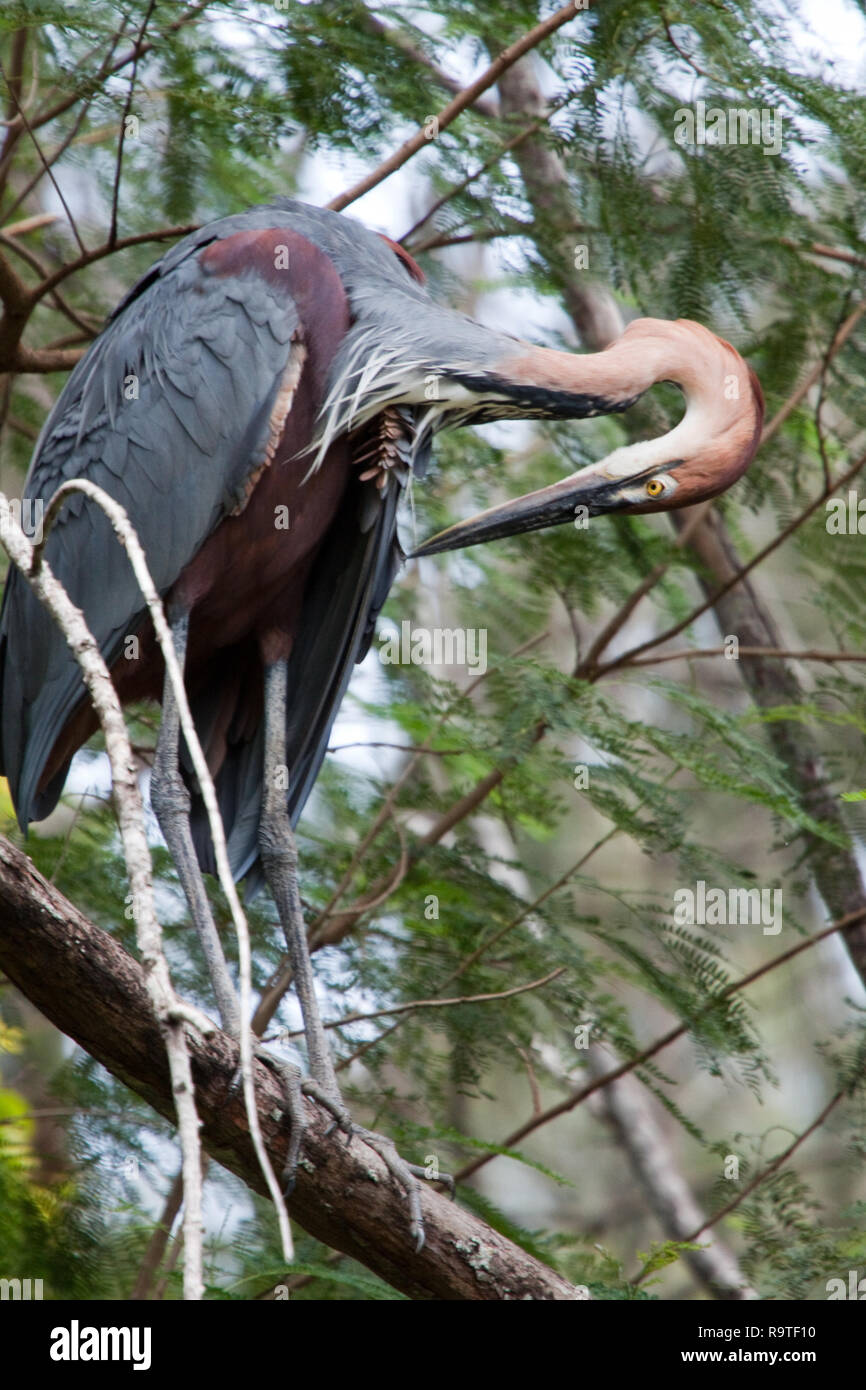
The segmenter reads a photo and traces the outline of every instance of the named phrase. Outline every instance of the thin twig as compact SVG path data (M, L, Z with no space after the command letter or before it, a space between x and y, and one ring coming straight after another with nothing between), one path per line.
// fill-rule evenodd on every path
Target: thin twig
M151 1234L132 1289L129 1296L130 1301L143 1301L148 1299L152 1286L164 1257L171 1233L183 1202L183 1181L182 1172L176 1175L167 1194L162 1212Z
M79 233L75 220L59 185L44 154L40 144L17 97L13 91L13 98L17 106L24 127L31 139L39 159L42 164L52 183L65 212L76 241L82 254L86 254L86 249ZM0 63L0 73L9 88L9 83L1 60Z
M581 856L576 863L543 891L534 901L524 904L516 915L486 938L453 970L447 975L440 987L444 989L461 977L485 954L496 945L573 877L613 836L620 832L615 825ZM357 1049L339 1063L337 1070L345 1069L373 1048L379 1046L399 1028L404 1020L399 1021L381 1032L377 1037L359 1045Z
M103 244L96 248L81 255L74 260L63 265L49 275L45 281L36 288L33 295L34 303L50 292L63 280L94 263L120 250L147 243L182 237L199 230L199 223L165 227L151 232L141 233L117 239L113 246Z
M542 988L565 972L566 966L561 966L537 980L498 992L456 997L415 1000L368 1012L355 1012L324 1024L325 1028L338 1029L360 1021L368 1021L383 1017L394 1016L418 1009L433 1009L499 1001ZM276 1040L284 1040L303 1036L303 1029L279 1033Z
M67 93L52 106L39 112L30 123L30 128L34 130L54 120L74 105L95 80L88 77L79 87ZM115 75L131 63L152 51L155 43L148 41L140 46L136 45L115 61L109 68L101 67L96 77L96 85L103 86L107 78ZM208 7L210 0L203 0L197 4L193 5L165 28L165 34L173 33L200 17ZM8 134L19 134L24 126L20 116L10 123ZM117 36L122 35L128 21L125 21ZM8 159L8 149L4 155Z
M444 71L419 47L398 29L388 26L362 4L361 22L373 33L402 52L416 64L427 69L438 85L453 94L459 94L462 90L461 83ZM498 105L493 101L478 99L473 104L474 109L481 115L489 119L497 119L499 114Z
M830 495L851 481L866 464L866 454L862 454L859 459L836 480L829 489L825 487L816 498L728 580L716 589L684 618L660 633L608 662L596 667L595 674L598 678L628 662L633 663L636 657L670 640L692 625L703 613L715 606L719 599L737 585L755 568L767 558L797 531L820 506L824 504Z
M729 1202L694 1231L684 1238L687 1243L694 1243L708 1230L735 1209L759 1186L783 1166L816 1130L821 1127L839 1102L850 1093L850 1088L843 1088L834 1094L812 1123L780 1154L765 1168L761 1171Z
M830 367L838 349L834 350L835 341L848 316L848 311L853 292L852 286L845 296L833 340L824 355L819 382L819 391L814 414L817 442L824 475L825 487L830 487L832 472L829 461L822 423L822 415Z
M779 239L779 244L796 251L838 261L859 267L866 267L866 257L843 248L834 247L823 243L815 242L804 245L792 239L783 237Z
M44 561L36 567L33 547L15 520L7 498L0 493L0 540L23 576L60 626L78 663L101 724L111 765L118 822L132 895L137 936L148 987L167 1052L182 1152L187 1203L185 1217L188 1257L184 1272L184 1293L187 1300L200 1300L203 1290L202 1239L203 1229L201 1195L199 1127L185 1026L191 1023L205 1033L211 1022L176 996L163 950L161 929L154 907L150 853L144 828L144 813L121 707L101 652L81 613Z
M27 217L11 224L4 224L3 229L4 235L9 238L24 235L34 230L40 229L46 226L52 225L60 220L59 214L55 213L44 212Z
M739 646L736 657L731 656L726 647L695 649L685 648L672 652L631 659L617 659L617 667L645 666L675 661L717 657L724 656L731 660L742 658L794 660L834 664L840 662L866 662L866 654L843 651L824 651L816 649L792 650L764 647ZM603 672L610 670L612 666L608 665L601 668Z
M285 1259L290 1262L293 1258L293 1245L285 1201L269 1160L261 1132L254 1088L251 1035L244 1022L251 1012L251 953L248 927L229 864L225 835L212 778L197 735L171 633L139 539L124 508L102 489L83 478L64 483L56 492L45 509L42 541L34 550L33 568L37 576L43 563L42 554L52 524L69 493L81 492L102 508L108 517L120 543L127 552L136 579L145 601L173 688L181 725L207 814L219 881L228 902L238 943L241 1007L241 1021L239 1043L245 1102L251 1138L277 1214ZM184 1188L188 1195L188 1176L184 1170Z
M804 379L788 398L776 414L765 426L761 437L760 448L770 439L798 406L826 370L828 365L841 349L866 311L866 298L855 308L837 331L827 351L812 368Z
M503 143L484 161L473 170L463 179L446 190L427 210L398 240L405 246L418 230L422 227L445 205L498 163L506 154L514 150L526 139L546 125L552 116L574 99L576 93L570 92L551 105L544 115L534 120L507 141ZM417 245L413 244L411 248L413 252L429 248L425 244Z
M593 641L585 656L579 663L576 672L581 678L587 676L595 671L598 657L624 625L644 596L659 583L671 564L671 559L667 559L654 567L637 586ZM687 523L674 542L675 549L682 549L704 518L711 503L703 503L694 507Z
M436 136L446 129L466 108L471 106L486 91L495 84L503 72L580 13L570 1L545 20L528 31L518 40L500 53L482 74L437 114L432 124ZM330 201L326 206L339 212L385 180L388 176L407 163L410 158L430 142L429 124L424 125L374 170L345 192Z
M24 203L46 174L53 178L50 171L53 166L75 141L96 93L96 88L90 95L84 98L72 126L60 144L44 157L31 131L31 136L42 159L42 166L18 192L10 206L5 210L4 217L11 217Z
M807 938L720 990L687 1021L678 1025L617 1067L572 1092L569 1096L521 1125L497 1146L500 1150L512 1148L530 1133L575 1108L605 1086L634 1071L673 1043L693 1030L698 1023L729 998L788 961L833 935L859 924L866 918L866 908L845 915L827 927ZM498 1155L493 1152L474 1158L455 1175L455 1182L464 1181Z
M110 227L107 243L109 248L114 249L117 238L117 228L119 197L126 127L126 123L129 116L133 99L141 50L147 28L155 7L156 0L150 0L136 40L136 49L131 71L128 91L121 120L116 159L116 166L113 187Z

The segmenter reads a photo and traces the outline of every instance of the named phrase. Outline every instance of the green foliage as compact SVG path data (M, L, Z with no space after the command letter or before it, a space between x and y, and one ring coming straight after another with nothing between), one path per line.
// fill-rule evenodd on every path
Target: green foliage
M351 875L341 906L373 893L379 903L315 962L338 1056L354 1058L346 1095L417 1162L435 1156L444 1172L486 1155L516 1175L513 1194L464 1184L459 1198L512 1240L605 1300L695 1294L687 1242L663 1239L636 1214L616 1225L617 1194L601 1184L584 1200L584 1175L597 1173L601 1126L585 1105L514 1145L504 1137L532 1111L588 1087L594 1075L574 1039L585 1022L609 1067L631 1062L709 1214L731 1202L732 1183L717 1176L726 1154L742 1154L741 1189L812 1115L792 1100L790 1075L808 1064L786 1034L792 978L770 960L815 925L812 875L830 864L842 884L864 819L866 689L858 663L808 665L803 694L754 705L724 657L677 664L667 681L619 657L673 625L675 649L717 646L719 636L700 608L709 574L664 518L610 518L502 543L407 571L390 596L382 622L486 629L489 669L472 689L470 673L381 664L351 689L346 708L374 746L359 762L344 753L328 759L299 830L304 905L313 922ZM574 341L561 310L581 273L615 290L624 312L701 319L738 344L761 375L770 420L821 357L864 292L866 141L862 95L802 56L801 30L766 1L605 0L565 28L544 48L551 117L535 134L563 163L565 190L535 201L520 175L519 150L501 152L531 117L495 122L469 110L421 155L411 222L438 198L443 205L412 239L435 295L467 309L487 288L509 286L557 345ZM440 73L465 74L539 19L534 2L443 0L431 11L336 0L281 5L218 0L187 24L176 6L155 6L128 110L140 125L124 142L118 229L123 238L226 214L335 170L346 186L451 98ZM44 1278L52 1297L127 1297L178 1163L170 1127L80 1052L40 1067L49 1100L69 1109L59 1180L41 1175L28 1065L39 1071L38 1038L4 993L0 1150L0 1267ZM736 1206L723 1231L762 1298L824 1298L825 1280L864 1263L862 1165L862 1013L841 996L823 1014L811 1094L834 1081L846 1087L816 1180L797 1156ZM106 77L108 55L127 52L147 9L104 0L6 4L0 23L3 65L26 27L24 96L34 72L33 110L69 102L36 130L42 151L67 146L58 164L88 246L98 246L110 215L131 64ZM625 417L537 426L512 449L501 432L467 430L438 440L432 477L413 491L419 537L477 508L553 481L632 439L657 434L681 409L676 391L662 386ZM866 317L827 366L820 419L814 393L794 408L720 512L741 555L754 555L822 493L825 461L836 477L858 459L866 362ZM272 1212L225 1173L210 1172L208 1297L247 1300L285 1282L293 1299L393 1299L394 1291L301 1233L294 1269L282 1269ZM822 504L752 577L796 647L862 652L866 638L862 536L829 536ZM71 798L61 832L25 842L40 871L134 951L125 875L110 809ZM89 338L122 292L172 238L121 249L61 282L67 310L46 295L26 327L31 346ZM673 890L697 883L785 889L785 937L673 921ZM700 97L710 106L777 109L786 133L778 156L750 143L716 148L676 142L677 115ZM7 379L1 401L5 476L19 481L60 377ZM205 972L166 853L154 858L173 978L184 993L209 1007ZM14 266L30 284L78 254L64 222L29 232ZM255 985L268 980L282 953L269 902L251 905ZM601 626L653 573L664 571L594 667L584 663ZM791 751L807 738L826 772L826 799L804 795ZM424 243L470 236L492 248L482 270ZM16 190L40 174L40 153L23 137L10 153ZM42 210L43 183L19 208L6 190L3 224ZM430 831L487 780L488 794L440 836ZM537 1185L562 1203L548 1222L522 1200ZM134 711L135 742L153 743L154 711ZM648 1044L679 1027L686 1042L645 1059ZM271 1031L296 1029L295 1007L284 1000ZM225 902L214 892L216 916L234 960ZM744 973L764 968L754 994L735 988ZM574 270L574 244L589 245L590 271ZM178 1272L166 1276L165 1297L180 1296ZM844 822L829 813L844 800L855 803ZM387 802L379 834L357 853ZM274 1046L303 1061L294 1039ZM5 832L23 843L4 804Z

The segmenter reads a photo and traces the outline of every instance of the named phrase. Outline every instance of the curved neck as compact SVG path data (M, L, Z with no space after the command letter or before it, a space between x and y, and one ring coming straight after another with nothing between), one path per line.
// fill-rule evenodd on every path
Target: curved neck
M671 321L643 319L634 321L613 344L599 353L577 354L527 345L527 350L502 360L497 369L518 388L529 384L554 391L595 396L616 409L640 396L653 385L667 380L681 386L688 404L687 417L696 406L708 426L722 427L738 414L752 393L748 367L735 349L699 324L684 320Z
M670 380L683 390L687 408L681 420L663 436L619 448L603 462L605 477L628 477L644 469L661 467L675 460L689 460L688 472L680 475L679 499L683 504L692 496L714 495L742 472L757 448L763 416L763 398L756 378L736 349L701 325L685 320L669 321L645 319L634 321L610 347L601 352L582 355L528 346L526 352L512 355L498 365L504 377L514 381L517 394L527 382L575 398L574 414L594 414L623 409L656 383ZM580 400L592 399L593 409L580 409Z

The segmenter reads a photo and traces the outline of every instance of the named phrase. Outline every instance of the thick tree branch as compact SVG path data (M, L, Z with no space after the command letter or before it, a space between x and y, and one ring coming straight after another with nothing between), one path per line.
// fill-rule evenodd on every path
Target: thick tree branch
M395 1288L415 1299L496 1300L504 1299L575 1300L584 1296L566 1281L466 1211L425 1186L422 1195L427 1242L419 1253L410 1239L403 1195L396 1189L379 1158L357 1140L347 1146L340 1135L328 1135L330 1117L308 1101L309 1123L290 1207L293 1218L314 1236L362 1262ZM22 853L0 837L0 968L47 1017L167 1119L175 1119L170 1082L162 1039L146 991L142 969L109 934L92 924L38 873ZM189 1042L204 1147L211 1156L264 1196L266 1189L248 1131L242 1097L231 1087L238 1060L237 1046L217 1030L209 1038L192 1037ZM288 1128L282 1117L283 1092L268 1069L256 1063L256 1087L260 1124L273 1165L282 1166L287 1152Z

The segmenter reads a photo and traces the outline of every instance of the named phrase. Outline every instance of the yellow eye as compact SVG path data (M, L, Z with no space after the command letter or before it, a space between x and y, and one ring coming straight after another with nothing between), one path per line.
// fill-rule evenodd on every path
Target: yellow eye
M653 478L648 481L646 485L646 491L649 496L655 498L663 494L665 487L664 482L658 478Z

